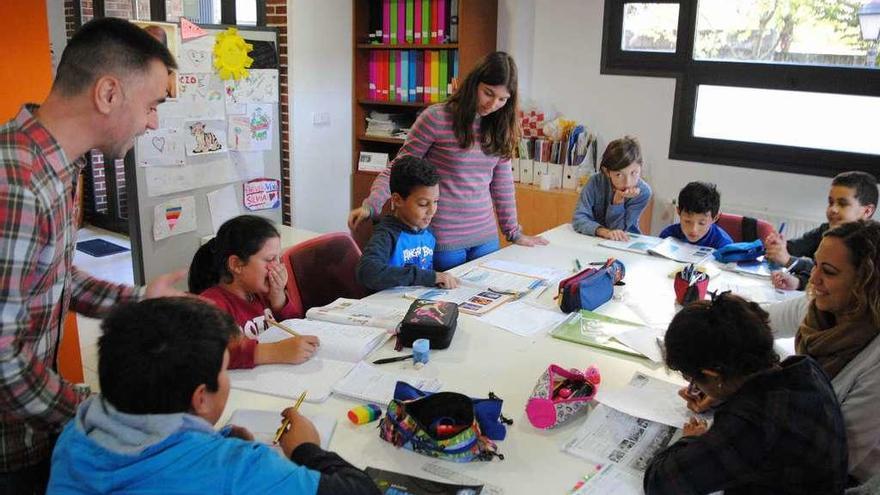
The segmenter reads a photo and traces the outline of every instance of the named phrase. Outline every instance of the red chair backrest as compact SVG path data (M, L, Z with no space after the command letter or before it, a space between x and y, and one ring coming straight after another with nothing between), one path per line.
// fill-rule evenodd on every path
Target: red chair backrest
M287 249L282 257L289 274L288 289L291 298L298 294L305 312L312 307L325 306L340 297L358 299L369 294L367 290L356 282L355 273L362 252L349 234L340 232L324 234L295 245Z
M744 239L742 227L744 217L740 215L721 213L717 222L718 226L725 230L735 242L751 241L756 239ZM756 219L757 227L757 235L759 239L764 239L771 233L775 231L774 227L769 223L763 220Z

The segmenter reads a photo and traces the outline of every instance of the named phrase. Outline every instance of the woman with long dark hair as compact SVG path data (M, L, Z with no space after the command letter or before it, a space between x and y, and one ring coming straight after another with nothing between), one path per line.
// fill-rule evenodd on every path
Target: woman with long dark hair
M486 57L465 78L460 88L448 101L425 109L414 124L397 158L408 155L427 159L436 167L441 177L439 206L431 225L437 241L433 267L438 271L443 271L499 249L497 224L509 241L525 246L542 245L548 243L542 237L523 235L517 221L514 187L510 162L519 138L517 118L517 70L514 60L505 52L493 52ZM392 165L376 177L373 183L369 197L349 214L349 227L353 229L368 218L376 218L389 197L389 177Z

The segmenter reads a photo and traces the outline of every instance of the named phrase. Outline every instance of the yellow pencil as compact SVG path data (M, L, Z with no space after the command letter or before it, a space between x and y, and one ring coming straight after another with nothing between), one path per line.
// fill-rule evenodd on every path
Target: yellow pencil
M282 422L281 426L277 430L273 441L273 445L278 443L281 437L287 430L290 425L290 421L285 417ZM306 396L307 391L304 390L299 397L294 406L294 410L297 411L304 400Z
M290 328L282 324L270 319L265 319L270 325L278 328L290 334L295 337L300 337L301 335L297 332Z

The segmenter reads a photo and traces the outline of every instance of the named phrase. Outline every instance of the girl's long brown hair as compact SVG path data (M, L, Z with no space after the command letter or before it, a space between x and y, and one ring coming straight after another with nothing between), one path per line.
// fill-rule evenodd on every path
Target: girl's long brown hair
M447 106L453 114L453 131L460 147L466 149L471 147L474 141L473 123L477 113L478 93L478 84L483 83L491 86L504 85L511 95L503 107L481 119L480 126L480 146L484 153L507 158L512 157L521 132L517 120L517 70L515 62L509 54L499 51L487 55L465 78L459 90L448 99Z

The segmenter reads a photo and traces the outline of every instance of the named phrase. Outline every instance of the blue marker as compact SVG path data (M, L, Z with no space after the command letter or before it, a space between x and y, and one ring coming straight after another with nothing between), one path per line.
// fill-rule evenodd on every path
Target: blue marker
M778 234L781 235L783 234L786 224L785 222L782 222L778 230Z

